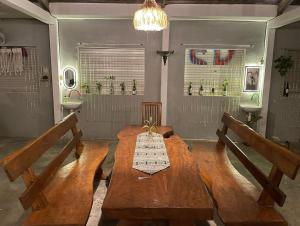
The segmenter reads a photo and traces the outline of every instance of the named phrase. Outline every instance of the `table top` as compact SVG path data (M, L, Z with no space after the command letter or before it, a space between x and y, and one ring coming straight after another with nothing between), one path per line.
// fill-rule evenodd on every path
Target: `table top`
M137 134L144 131L141 127L131 126L120 131L118 135L119 141L115 155L115 161L111 181L102 207L102 211L105 217L116 219L187 219L209 220L213 218L213 204L206 188L199 175L197 164L192 157L187 146L180 137L176 135L164 140L171 166L151 176L147 174L132 168L133 159L135 148ZM169 127L160 127L158 133L162 134L173 129Z

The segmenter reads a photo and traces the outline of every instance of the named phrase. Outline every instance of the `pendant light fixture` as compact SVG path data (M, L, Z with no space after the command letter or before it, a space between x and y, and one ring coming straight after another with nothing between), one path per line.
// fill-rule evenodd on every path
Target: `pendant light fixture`
M135 12L133 21L134 27L137 30L150 31L159 31L164 29L167 28L168 24L168 19L167 15L163 9L157 4L155 0L145 0L141 8Z

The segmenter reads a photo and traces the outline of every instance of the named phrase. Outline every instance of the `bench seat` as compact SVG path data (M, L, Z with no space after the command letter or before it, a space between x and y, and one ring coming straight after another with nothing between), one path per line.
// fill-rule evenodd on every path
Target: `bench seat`
M106 155L108 150L107 144L101 144L94 142L83 142L84 147L80 158L60 168L54 177L45 189L44 191L48 204L46 208L31 212L23 225L26 226L50 226L54 225L65 226L85 226L88 219L92 205L93 199L93 181L98 168L100 171L100 166Z
M287 224L281 214L277 212L273 206L266 206L260 205L257 201L260 195L261 190L258 189L235 169L228 158L226 151L216 143L212 142L202 142L193 144L193 156L197 159L199 166L199 172L213 198L217 208L219 217L226 226L286 226Z
M133 221L127 220L121 220L119 221L117 226L145 226L149 225L162 226L196 226L196 225L193 221L185 219L183 220L179 220L161 221L155 221L155 223L153 223L151 222L150 224L145 222L144 220L137 220Z

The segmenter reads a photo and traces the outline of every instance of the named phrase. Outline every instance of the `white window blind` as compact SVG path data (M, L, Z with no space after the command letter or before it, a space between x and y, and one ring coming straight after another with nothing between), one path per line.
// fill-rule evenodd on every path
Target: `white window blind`
M79 67L81 87L88 86L91 94L112 95L132 95L133 84L133 80L136 80L137 95L144 95L145 56L145 52L144 48L79 48ZM123 93L121 91L121 83L124 83L125 89ZM101 83L101 93L97 88L97 84ZM113 94L111 91L111 87L113 87Z
M192 83L192 95L199 95L199 89L202 84L203 90L203 95L223 95L223 89L222 85L225 79L228 81L227 94L229 96L240 96L242 92L242 84L244 72L245 62L244 64L245 54L245 50L241 50L219 49L203 49L187 48L185 52L185 59L184 82L184 95L188 95L188 88L190 83ZM214 88L214 93L212 93L212 88Z

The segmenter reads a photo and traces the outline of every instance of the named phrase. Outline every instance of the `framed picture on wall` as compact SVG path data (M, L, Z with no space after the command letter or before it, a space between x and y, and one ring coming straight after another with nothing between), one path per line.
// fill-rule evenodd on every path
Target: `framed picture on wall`
M244 91L257 91L259 90L260 72L260 67L258 66L246 66L245 69L244 87Z

